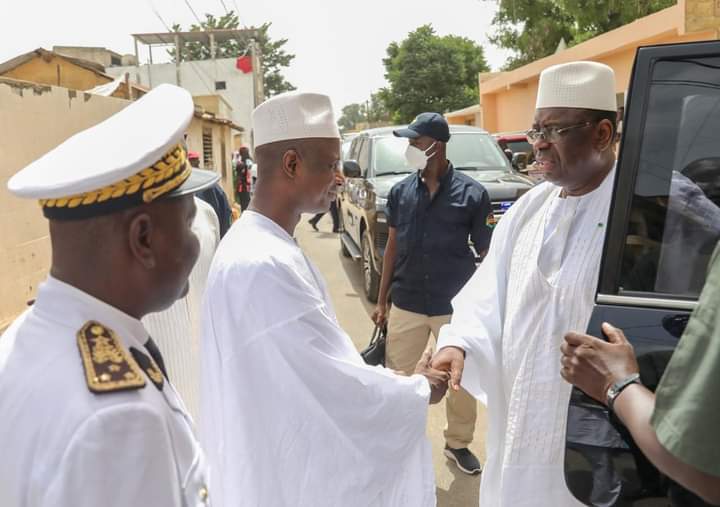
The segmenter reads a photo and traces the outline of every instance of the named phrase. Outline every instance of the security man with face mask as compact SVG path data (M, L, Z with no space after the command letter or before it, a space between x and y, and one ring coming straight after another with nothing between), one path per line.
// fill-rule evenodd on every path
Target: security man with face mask
M420 114L407 128L395 130L393 135L409 139L405 156L407 165L416 172L394 185L389 194L386 212L388 219L389 230L377 307L372 317L378 326L387 322L386 366L410 375L427 347L431 332L437 339L440 327L450 321L452 311L451 300L475 272L475 257L468 243L468 237L480 256L484 256L490 243L491 226L494 222L490 200L486 189L472 178L454 169L446 157L446 147L450 137L448 123L442 115L428 112ZM445 455L456 463L463 472L473 474L481 471L480 463L468 448L473 436L476 418L476 401L463 389L450 392L447 402L447 418ZM391 295L393 308L388 312L388 300Z

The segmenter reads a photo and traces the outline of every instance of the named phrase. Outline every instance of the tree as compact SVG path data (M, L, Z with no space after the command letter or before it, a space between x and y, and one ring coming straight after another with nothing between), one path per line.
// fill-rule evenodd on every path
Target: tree
M634 20L675 4L675 0L638 0L630 2L623 0L498 0L499 9L493 20L496 31L490 37L491 42L500 47L513 50L515 54L507 63L505 70L513 69L554 53L562 39L569 47L628 23Z
M392 115L393 121L405 123L410 121L418 114L426 111L445 112L470 106L478 102L478 74L489 70L482 48L470 39L450 35L442 37L437 35L431 25L425 25L408 34L406 39L399 43L393 42L387 47L387 57L383 61L389 86L380 90L378 97Z
M340 129L344 132L356 130L359 124L365 123L370 127L389 124L391 119L390 115L379 93L380 92L372 93L369 100L363 103L352 103L342 108L341 112L341 116L338 122Z
M288 67L296 56L286 52L283 48L288 41L287 39L272 40L267 33L272 23L265 23L259 27L251 27L237 40L231 40L216 44L216 58L233 58L249 54L252 35L251 30L257 30L254 38L260 53L263 72L265 97L267 98L296 88L282 76L282 69ZM238 15L231 11L221 17L217 17L211 14L205 14L206 18L200 25L196 24L191 25L189 31L199 31L219 29L238 29L240 25ZM182 60L206 60L211 58L211 49L208 44L201 42L187 42L181 50ZM168 50L172 60L176 61L175 48ZM173 24L172 31L183 31L179 24Z
M343 132L355 130L357 124L365 120L364 105L357 103L353 103L342 108L340 120L338 120L338 124Z

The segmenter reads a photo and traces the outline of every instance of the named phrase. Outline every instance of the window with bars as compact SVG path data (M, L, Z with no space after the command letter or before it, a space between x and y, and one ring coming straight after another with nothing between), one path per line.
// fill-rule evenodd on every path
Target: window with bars
M209 169L213 168L214 162L213 151L213 147L212 130L205 128L202 135L203 153L204 167Z

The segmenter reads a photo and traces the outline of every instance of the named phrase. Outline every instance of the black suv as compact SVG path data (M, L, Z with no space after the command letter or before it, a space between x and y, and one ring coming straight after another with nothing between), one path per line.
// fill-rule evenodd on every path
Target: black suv
M629 92L613 198L605 243L595 306L588 331L592 335L601 336L600 323L607 321L624 330L638 357L643 384L654 391L683 332L703 286L710 256L720 236L720 63L720 42L702 42L645 47L637 51ZM645 458L620 422L603 407L575 388L571 396L565 461L566 481L573 494L588 505L653 507L706 505L697 497L665 477Z
M371 302L377 301L384 251L388 236L388 229L385 211L387 196L392 186L413 172L406 166L404 155L407 145L407 139L394 137L391 131L402 127L390 127L363 131L353 139L344 166L346 181L338 202L344 232L341 236L341 247L344 254L357 260L362 259L365 293ZM450 125L451 138L447 146L447 158L453 163L454 167L479 181L488 191L497 220L517 199L534 185L531 180L515 171L495 140L484 130L472 127Z

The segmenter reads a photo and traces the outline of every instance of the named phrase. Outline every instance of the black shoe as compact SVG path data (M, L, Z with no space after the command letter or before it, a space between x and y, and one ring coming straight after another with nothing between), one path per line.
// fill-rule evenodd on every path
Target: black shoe
M482 468L477 458L468 448L454 449L451 448L446 445L444 451L445 456L455 462L460 470L467 474L473 475L481 472Z
M313 227L314 231L318 232L319 230L316 223L314 221L310 220L308 221L312 227Z

